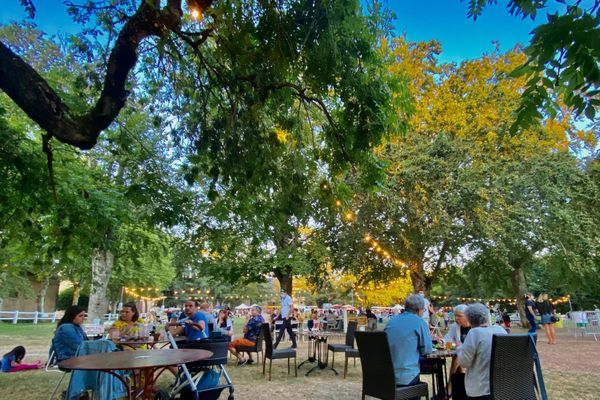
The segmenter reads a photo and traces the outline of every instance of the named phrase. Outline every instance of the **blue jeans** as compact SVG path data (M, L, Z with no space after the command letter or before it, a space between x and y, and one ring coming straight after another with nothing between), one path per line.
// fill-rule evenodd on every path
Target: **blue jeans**
M528 315L527 318L527 319L530 324L530 328L528 332L529 333L536 333L537 331L537 325L534 317Z

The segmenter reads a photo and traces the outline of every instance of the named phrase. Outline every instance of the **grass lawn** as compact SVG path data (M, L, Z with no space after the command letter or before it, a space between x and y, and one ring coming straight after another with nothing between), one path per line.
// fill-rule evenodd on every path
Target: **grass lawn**
M235 385L235 395L237 399L356 399L360 398L362 376L358 360L356 369L351 362L347 379L343 379L343 357L336 357L336 367L341 374L337 377L330 370L316 371L308 377L303 376L308 369L306 365L298 371L299 376L287 375L287 365L285 360L276 360L273 365L273 378L270 383L262 376L262 365L251 365L235 367L233 361L226 367ZM545 343L542 332L538 346L544 372L544 377L550 399L598 399L600 391L600 342L596 342L591 339L575 339L562 330L558 330L558 344L552 346ZM54 385L60 378L60 373L40 371L27 371L11 374L0 374L0 399L5 400L25 400L47 399ZM55 325L48 324L22 324L14 325L3 322L0 326L0 353L3 354L19 343L26 346L28 352L25 362L31 362L46 358L47 348ZM306 344L299 341L298 362L305 360L307 352ZM159 381L159 385L165 387L172 382L172 378L164 374ZM236 334L240 331L244 321L240 320L234 323ZM220 398L227 399L225 392ZM66 378L62 386L66 387Z

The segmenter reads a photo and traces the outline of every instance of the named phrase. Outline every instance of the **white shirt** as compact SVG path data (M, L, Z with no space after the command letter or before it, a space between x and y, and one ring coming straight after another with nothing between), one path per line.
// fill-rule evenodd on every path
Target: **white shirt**
M494 334L501 335L507 335L506 331L501 327L493 324L493 326L472 328L467 335L465 341L458 351L458 364L463 367L467 368L465 379L465 384L466 394L470 397L476 397L490 395L489 377L492 343L492 338Z

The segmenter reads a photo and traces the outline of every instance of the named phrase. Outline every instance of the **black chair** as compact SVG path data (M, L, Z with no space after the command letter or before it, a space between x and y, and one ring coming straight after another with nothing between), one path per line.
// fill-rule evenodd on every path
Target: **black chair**
M264 323L261 327L261 330L263 333L265 345L265 350L263 358L263 375L265 375L266 363L266 359L269 358L269 382L271 378L272 360L277 359L288 359L288 375L290 372L290 358L294 358L294 363L295 375L297 378L297 370L296 349L292 348L280 349L274 349L269 325Z
M345 358L344 375L344 379L346 378L348 366L348 359L353 357L354 361L354 365L356 368L356 358L360 357L358 349L354 348L350 348L352 349L346 349L345 352Z
M490 389L492 399L502 400L507 399L536 400L535 387L539 387L542 399L545 399L545 390L541 373L541 366L538 370L537 385L534 370L534 363L537 353L534 343L529 334L512 334L508 335L494 335L492 341L492 349L490 367Z
M251 352L257 353L257 362L259 362L260 361L259 354L263 355L263 346L264 336L262 327L262 323L257 337L256 344L253 346L238 346L236 351L240 352L253 353ZM264 359L264 354L263 357Z
M384 332L364 332L356 331L355 335L361 362L363 376L362 395L362 399L364 400L367 395L373 397L386 400L401 400L424 396L428 399L428 387L426 383L421 383L412 386L396 387L394 369L388 343L387 334Z
M333 353L331 367L334 368L335 354L337 352L344 352L348 349L354 348L354 334L356 330L357 325L357 321L349 321L344 344L327 344L328 351L334 352Z

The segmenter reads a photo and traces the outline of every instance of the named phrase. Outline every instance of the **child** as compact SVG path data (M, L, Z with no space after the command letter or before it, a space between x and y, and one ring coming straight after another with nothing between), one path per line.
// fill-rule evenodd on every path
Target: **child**
M26 351L23 346L17 346L12 350L4 355L2 359L1 366L1 372L15 372L23 370L32 369L36 369L40 368L42 364L39 359L35 364L20 364L25 355Z

